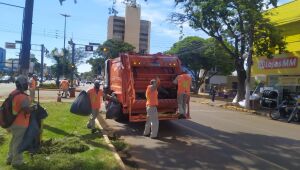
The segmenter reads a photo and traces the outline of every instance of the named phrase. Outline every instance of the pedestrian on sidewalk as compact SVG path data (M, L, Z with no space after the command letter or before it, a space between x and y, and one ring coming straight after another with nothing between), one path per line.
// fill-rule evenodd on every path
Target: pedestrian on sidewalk
M98 80L97 79L94 83L94 87L88 90L88 92L87 92L90 99L92 110L92 114L91 112L90 118L87 124L87 128L91 129L92 133L95 133L97 130L95 126L95 121L99 114L99 110L101 109L101 104L103 96L103 92L101 88L100 90L100 81Z
M146 110L147 114L144 132L143 135L146 136L150 135L150 138L154 139L157 138L158 131L159 127L159 123L157 107L158 105L158 93L157 89L160 83L160 81L158 77L156 79L152 79L150 82L150 85L147 86L146 93Z
M215 100L216 92L216 86L212 86L210 90L210 93L212 102L216 101Z
M185 119L186 117L187 110L187 106L189 103L190 94L190 90L192 79L190 75L184 70L181 74L177 76L173 82L175 84L177 84L177 99L179 114L179 119Z
M37 75L35 74L33 74L29 82L29 89L31 102L34 102L35 100L35 92L37 85Z
M16 85L16 89L9 94L14 96L12 102L12 113L17 116L12 124L8 129L9 132L11 132L12 136L9 147L9 150L6 162L8 164L6 165L11 165L15 167L18 167L23 165L23 154L18 152L19 145L21 144L26 131L29 125L30 115L30 97L24 92L28 90L28 81L27 77L20 75L22 76L18 76L15 82Z

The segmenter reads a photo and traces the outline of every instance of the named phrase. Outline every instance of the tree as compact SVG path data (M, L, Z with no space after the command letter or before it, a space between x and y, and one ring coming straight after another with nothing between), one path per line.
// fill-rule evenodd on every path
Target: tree
M98 47L97 52L99 56L103 56L106 59L111 58L115 58L119 56L119 53L133 52L135 48L134 46L128 43L117 40L110 39L106 41L103 44Z
M92 71L91 71L93 74L94 75L102 74L100 72L102 68L104 68L105 58L104 58L100 56L101 57L98 56L98 57L91 58L85 62L89 64L92 66ZM100 67L101 69L99 69Z
M226 54L224 54L224 51L218 43L212 39L208 39L206 40L202 38L193 36L194 37L187 37L173 45L170 50L165 53L172 54L176 54L180 59L184 67L188 69L192 75L196 87L194 92L197 93L202 83L203 84L208 72L213 68L217 68L219 70L218 73L226 75L233 71L233 60ZM204 69L204 73L200 78L200 69ZM215 72L211 77L216 74Z
M176 23L181 24L187 21L191 27L197 30L201 30L218 41L224 49L234 60L239 82L237 101L244 99L245 95L245 81L247 76L247 99L250 93L249 88L251 72L252 56L254 54L262 54L271 53L272 49L277 49L281 52L284 48L283 40L280 34L276 34L276 29L264 15L263 12L270 7L276 7L277 0L253 0L249 1L241 0L175 0L177 6L182 6L184 13L172 13L171 20ZM248 55L247 59L248 67L247 73L244 67L245 55ZM257 45L262 44L256 42L263 42L265 48L261 48ZM227 44L231 44L234 48L230 48Z

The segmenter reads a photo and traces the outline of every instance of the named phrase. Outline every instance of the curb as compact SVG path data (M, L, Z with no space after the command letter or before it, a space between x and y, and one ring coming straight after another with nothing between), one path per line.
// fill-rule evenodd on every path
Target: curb
M126 167L124 163L117 152L115 148L112 144L110 140L107 135L103 134L103 136L105 140L105 141L108 145L110 149L113 153L114 157L115 157L120 167L120 169L125 170L126 170ZM95 121L97 127L102 131L103 131L103 129L98 120L97 118Z
M204 104L214 107L218 107L223 108L227 110L231 110L241 112L250 113L261 116L268 117L269 114L267 113L255 110L251 110L235 106L223 104L219 104L215 105L214 104L210 104L210 102L200 101L193 101L191 102Z

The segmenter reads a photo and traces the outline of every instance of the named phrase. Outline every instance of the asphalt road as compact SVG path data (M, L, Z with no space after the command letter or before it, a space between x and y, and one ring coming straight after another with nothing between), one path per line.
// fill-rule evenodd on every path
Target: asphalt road
M159 135L159 139L156 140L141 136L144 128L144 123L119 123L112 120L106 120L107 126L114 129L115 132L130 145L130 149L123 155L124 162L140 169L206 169L273 169L299 169L300 165L300 124L290 124L283 122L271 120L266 117L231 111L216 107L195 103L191 103L191 120L164 121L160 122Z

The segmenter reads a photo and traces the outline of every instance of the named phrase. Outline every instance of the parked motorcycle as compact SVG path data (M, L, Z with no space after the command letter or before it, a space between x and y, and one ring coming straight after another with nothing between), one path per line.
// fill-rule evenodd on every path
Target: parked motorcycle
M288 119L288 123L291 123L289 122L294 121L299 122L300 120L300 104L298 101L295 105L295 106L293 110Z
M294 109L297 102L296 101L292 96L288 95L278 106L275 110L270 111L269 117L270 115L271 119L276 120L280 119L281 118L286 118L290 117L290 116Z

